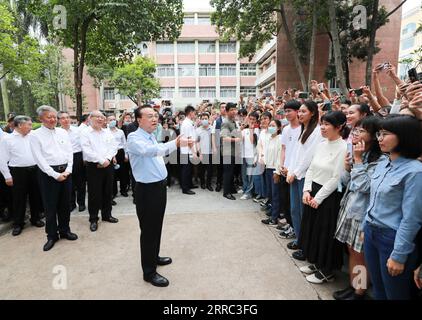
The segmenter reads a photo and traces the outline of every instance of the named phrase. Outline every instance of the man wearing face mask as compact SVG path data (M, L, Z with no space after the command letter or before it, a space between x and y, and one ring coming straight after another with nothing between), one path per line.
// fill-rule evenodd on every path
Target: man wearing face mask
M120 181L120 194L124 197L128 197L129 171L129 162L128 155L126 149L126 138L123 130L117 128L117 121L115 115L111 115L107 117L109 131L113 136L117 145L117 153L115 157L115 162L114 166L115 170L113 186L113 198L117 197L117 181Z
M200 156L199 173L202 190L206 188L210 191L214 191L211 185L212 177L212 156L211 133L212 129L209 123L209 113L203 113L200 117L201 121L201 125L197 129L197 149ZM205 172L207 173L206 183L205 181Z

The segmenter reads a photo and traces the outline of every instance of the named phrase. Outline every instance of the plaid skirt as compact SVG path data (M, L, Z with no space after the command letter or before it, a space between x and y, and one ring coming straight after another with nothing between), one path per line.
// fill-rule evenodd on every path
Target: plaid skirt
M346 213L345 206L342 206L339 213L336 230L335 237L337 240L350 246L355 251L359 253L363 251L363 242L360 237L360 231L359 229L362 222L361 220L357 220L353 218L348 218Z

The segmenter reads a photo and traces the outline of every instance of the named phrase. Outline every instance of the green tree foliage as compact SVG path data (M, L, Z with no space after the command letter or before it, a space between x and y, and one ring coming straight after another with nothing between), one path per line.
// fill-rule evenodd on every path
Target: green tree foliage
M86 64L91 65L100 65L104 63L115 65L132 59L136 53L140 52L139 44L143 41L150 41L165 38L172 40L178 37L183 23L182 0L115 0L111 2L107 0L88 1L84 0L34 0L30 7L31 11L43 20L48 23L50 35L64 46L74 50L73 67L76 103L77 107L77 116L80 117L82 113L82 90L83 70ZM54 9L60 4L65 11L54 13Z

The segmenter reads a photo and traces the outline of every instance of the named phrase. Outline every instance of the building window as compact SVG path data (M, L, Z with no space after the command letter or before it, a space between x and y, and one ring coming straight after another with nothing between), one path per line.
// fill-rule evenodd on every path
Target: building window
M215 53L216 51L216 49L215 42L199 42L199 53Z
M236 87L221 87L220 90L220 96L223 98L231 98L236 97Z
M256 96L256 87L240 87L240 94L245 97L250 96Z
M179 87L180 95L184 98L195 98L196 94L196 89L193 87L181 87L180 89Z
M198 25L211 25L211 21L210 17L198 17Z
M164 87L160 88L160 97L164 99L172 99L174 95L174 88L168 87Z
M178 42L177 45L178 54L195 54L195 43L193 42Z
M199 92L200 98L215 98L216 96L216 88L214 87L203 87L199 89Z
M155 45L157 45L157 54L173 54L174 52L174 44L169 42L159 42Z
M157 66L157 76L160 77L174 77L174 65L172 64L163 64Z
M236 76L236 64L220 64L220 76Z
M236 53L236 42L221 43L220 41L219 47L220 53Z
M240 75L243 76L256 76L256 64L241 64L240 67Z
M414 37L410 37L410 38L405 39L401 41L401 50L407 50L413 48L414 44L415 37L414 39Z
M184 25L194 25L195 20L193 16L185 16L183 20L184 21Z
M104 100L115 100L115 89L113 88L105 88L104 91Z
M201 64L199 67L199 76L215 76L215 73L216 69L215 64Z
M193 64L179 64L178 67L178 76L181 77L191 77L195 76L195 65Z
M130 100L130 98L126 95L120 94L120 100Z
M406 35L410 33L414 33L416 30L416 23L410 23L406 25L405 28L403 28L402 32L402 36ZM413 36L413 34L409 35L412 36Z

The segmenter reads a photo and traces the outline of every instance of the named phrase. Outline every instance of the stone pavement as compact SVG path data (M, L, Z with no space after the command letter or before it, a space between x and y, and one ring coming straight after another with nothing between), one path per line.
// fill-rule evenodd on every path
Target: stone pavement
M168 190L168 201L161 248L161 256L169 255L174 259L171 265L160 267L158 272L170 279L170 286L166 288L157 288L143 281L140 266L139 239L139 229L132 198L118 198L112 214L120 219L120 223L114 224L100 222L98 232L90 233L87 212L80 213L73 211L71 219L71 229L80 236L76 243L61 239L50 252L43 252L42 247L46 239L43 228L26 227L19 237L12 237L9 231L0 238L0 299L185 299L280 299L331 299L332 292L346 286L347 278L344 273L338 273L337 282L323 285L310 285L298 269L303 263L292 259L286 245L290 240L280 239L275 228L263 225L260 221L265 215L259 211L259 206L251 201L231 201L223 198L221 193L198 190L195 196L183 195L176 186ZM68 286L66 290L56 290L53 285L57 280L58 274L65 275L67 281L58 283ZM53 270L58 266L64 266L64 269Z

